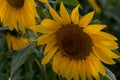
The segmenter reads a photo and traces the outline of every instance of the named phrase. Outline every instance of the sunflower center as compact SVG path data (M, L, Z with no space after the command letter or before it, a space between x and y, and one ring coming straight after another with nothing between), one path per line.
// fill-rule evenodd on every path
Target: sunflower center
M24 0L7 0L7 1L11 7L13 7L17 9L18 9L22 8L24 4Z
M89 35L84 32L83 33L83 28L78 27L78 25L70 24L69 25L63 26L56 32L58 44L59 45L61 50L63 51L63 55L66 56L67 56L72 59L78 60L81 59L85 59L90 53L92 49L91 48L92 44L93 46L91 38L90 39Z

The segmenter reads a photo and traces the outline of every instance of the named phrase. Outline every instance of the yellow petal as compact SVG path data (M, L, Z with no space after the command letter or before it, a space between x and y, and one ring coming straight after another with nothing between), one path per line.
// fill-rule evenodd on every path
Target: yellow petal
M112 41L98 41L97 43L97 39L95 42L94 40L95 44L100 45L102 47L112 50L119 48L117 43ZM101 44L102 44L103 45L101 45Z
M117 49L118 48L118 44L114 41L106 38L107 37L100 37L100 36L96 34L97 35L92 35L91 38L93 40L93 44L96 45L98 45L102 47L107 48L111 50ZM102 44L102 45L101 46L101 44Z
M70 17L68 12L67 11L67 10L64 5L62 1L61 3L60 8L60 14L63 20L64 24L64 25L72 23L71 22Z
M12 18L11 14L8 14L12 11L14 11L9 7L8 6L7 11L4 16L4 13L1 17L1 22L3 18L3 23L4 25L9 27L9 28L11 32L14 28L15 27L10 24L13 24L8 21L11 21L11 16Z
M6 2L2 0L0 0L0 6L1 4L0 11L0 16L1 18L1 14L5 13L5 8L8 8L6 6ZM3 13L3 11L4 11L4 12Z
M56 28L60 26L61 25L56 22L56 21L49 19L45 19L43 20L42 20L41 24L43 27L52 28ZM49 24L49 25L48 26L48 24Z
M44 19L41 23L40 27L39 32L45 33L49 33L57 31L61 26L61 25L54 21L50 19Z
M106 73L105 74L105 70L102 64L99 60L100 59L96 58L96 55L95 57L92 53L91 56L91 60L96 68L98 72L100 72L104 77Z
M43 33L40 31L42 26L40 25L33 25L29 27L31 28L30 29L34 31L35 32L40 32Z
M45 48L44 55L55 45L57 41L56 42L56 38L55 40L54 38L50 40L47 44Z
M107 55L111 57L112 58L120 58L120 56L113 52L109 50L105 50Z
M92 25L88 25L87 27L84 27L84 31L91 34L94 34L99 32L107 26L105 25L96 24Z
M64 77L66 77L66 68L69 63L67 62L69 62L67 58L66 57L62 57L62 55L59 63L60 70L60 74ZM63 64L63 62L64 62L64 63Z
M91 21L94 15L94 11L91 12L82 17L81 18L79 21L78 25L80 26L78 27L86 27Z
M97 34L102 36L113 40L117 40L117 38L111 34L104 32L101 32L97 33Z
M95 46L94 48L93 46L93 53L103 62L107 64L115 64L115 61L103 52L100 47Z
M101 13L101 9L100 6L97 5L96 0L88 0L88 1L97 13Z
M13 36L12 44L13 50L19 50L21 46L20 44L19 43L18 45L19 41L16 37ZM15 42L14 43L14 41L15 41Z
M21 12L21 10L16 12L16 16L18 21L18 23L20 27L19 27L23 34L24 32L25 34L25 25L26 27L25 23L26 25L24 17Z
M13 50L18 50L23 48L28 44L28 40L21 37L19 37L11 36L12 42L11 40Z
M71 14L71 17L72 21L74 24L78 24L79 18L79 13L78 9L80 5L79 5L75 8L74 9Z
M9 16L10 9L8 8L10 7L6 7L7 5L7 4L4 0L1 6L0 15L2 23L5 18L7 19L8 15ZM6 16L7 16L7 17L6 17Z
M28 0L30 1L27 0L26 3L27 3L25 7L27 7L25 8L29 10L29 13L31 13L31 15L36 16L34 17L38 18L38 16L36 12L37 11L33 9L35 9L36 5L34 1ZM35 7L33 7L34 5ZM32 7L32 5L33 5L33 6Z
M85 71L86 70L85 67L85 61L83 60L81 61L80 59L78 62L78 69L80 76L82 80L86 80Z
M72 76L71 70L73 65L73 61L72 63L71 60L67 58L66 58L68 65L67 64L67 69L64 71L66 71L65 74L67 80L71 80Z
M61 23L62 25L63 22L61 18L51 6L49 6L49 10L51 15L53 19L59 23Z
M85 68L86 68L85 72L86 76L88 79L88 80L92 80L92 75L90 69L88 68L89 64L86 59L85 61L85 65L86 63Z
M38 18L39 18L39 16L36 10L35 10L37 5L36 5L35 1L31 0L26 0L26 4L25 4L24 8L27 8L32 16Z
M48 35L43 35L39 37L38 36L37 43L38 45L42 45L47 43L49 41L55 37L55 35L53 34L46 34Z
M119 58L120 56L108 49L100 46L101 45L95 45L101 48L100 49L104 52L103 53L107 55L111 58Z
M58 64L61 58L60 53L61 55L61 51L57 51L59 52L56 52L56 54L53 59L52 67L55 72L58 73L59 67L58 65L60 64Z
M47 3L49 1L47 0L38 0L43 3Z
M55 53L58 49L58 47L53 47L44 57L42 61L42 63L43 65L49 62L52 57L53 57Z
M89 64L89 68L93 77L97 80L99 80L99 78L98 69L97 69L95 64L94 63L91 58L91 56L88 56L87 59L87 63ZM98 65L97 64L97 66L98 66Z
M36 24L36 22L35 17L33 15L29 14L28 13L26 9L27 8L25 8L20 11L22 11L21 15L22 14L26 22L26 25L24 25L28 28L30 28L28 27ZM26 4L25 6L27 6Z
M74 61L73 64L73 73L72 71L74 80L79 80L79 73L78 69L77 65L78 67L78 62Z
M97 37L95 39L97 38L98 40L98 38L102 40L103 40L116 41L118 39L116 37L108 33L100 31L101 32L96 33L98 34L94 34L90 35L93 37Z

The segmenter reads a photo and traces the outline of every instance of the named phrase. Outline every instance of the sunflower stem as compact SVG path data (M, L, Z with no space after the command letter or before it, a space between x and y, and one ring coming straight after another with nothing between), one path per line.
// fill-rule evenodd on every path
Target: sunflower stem
M36 59L34 59L38 66L40 70L41 74L43 78L43 80L48 80L46 70L44 66L35 58Z

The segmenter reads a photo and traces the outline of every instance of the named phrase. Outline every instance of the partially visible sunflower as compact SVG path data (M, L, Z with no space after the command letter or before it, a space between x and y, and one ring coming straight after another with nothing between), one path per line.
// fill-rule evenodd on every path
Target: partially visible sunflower
M14 29L16 29L18 32L19 28L21 32L25 33L25 29L30 27L31 26L36 24L36 22L35 17L39 17L38 16L36 9L36 5L34 1L35 0L0 0L0 20L4 25L5 26L10 27L8 28L12 31Z
M44 52L44 57L42 61L43 66L44 65L47 63L53 58L52 67L55 72L61 75L67 79L67 80L71 80L71 79L75 80L79 80L79 76L80 76L82 80L87 80L85 79L92 80L93 76L96 80L99 80L99 74L105 76L106 74L103 64L101 62L108 64L115 64L115 61L112 59L120 57L111 51L118 48L118 44L115 42L117 39L117 38L110 34L106 33L102 31L100 31L106 27L106 25L98 24L90 24L94 14L94 12L91 12L87 14L79 19L79 10L78 12L79 5L73 10L70 17L66 9L63 4L62 2L60 5L60 17L53 8L49 6L49 10L51 15L54 20L50 19L45 19L41 22L40 27L40 32L44 34L37 39L37 44L40 45L46 44L46 46Z
M89 2L93 8L97 13L101 13L101 7L95 2L98 0L88 0L88 4Z
M21 35L19 35L21 34L14 30L12 31L6 30L4 31L0 31L0 33L4 33L2 34L6 35L6 38L9 51L14 50L18 50L24 48L30 41L30 40L25 38Z

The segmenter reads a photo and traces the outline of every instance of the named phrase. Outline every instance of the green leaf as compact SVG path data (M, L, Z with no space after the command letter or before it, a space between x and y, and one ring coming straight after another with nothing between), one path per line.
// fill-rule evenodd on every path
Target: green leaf
M76 0L60 0L65 4L73 6L76 6L80 3Z
M46 70L48 77L49 80L56 80L56 76L52 69L52 67L51 63L48 63L46 66ZM57 80L58 80L58 79L57 78Z
M0 73L0 80L7 80L8 76L7 74Z
M5 45L7 45L6 41L6 37L2 34L0 34L0 44L1 42L0 47L0 54L5 53L6 53L7 50L7 46ZM0 56L0 58L1 58L1 57Z
M100 80L110 80L105 76L104 76L100 75Z
M33 48L34 48L35 44L35 42L31 43L23 49L15 52L18 54L14 55L13 55L12 59L11 70L10 76L13 77L16 72L21 66L25 61L27 56L27 55L31 53Z
M104 66L106 71L106 77L110 80L117 80L115 76L110 70L109 68L108 70L108 68Z
M22 77L20 73L21 73L21 69L20 71L19 69L12 79L13 80L22 80Z
M96 20L92 20L90 24L101 24L101 21L97 19Z
M28 80L31 80L34 76L35 72L33 71L29 71L31 72L27 72L25 76L26 77L30 79Z

